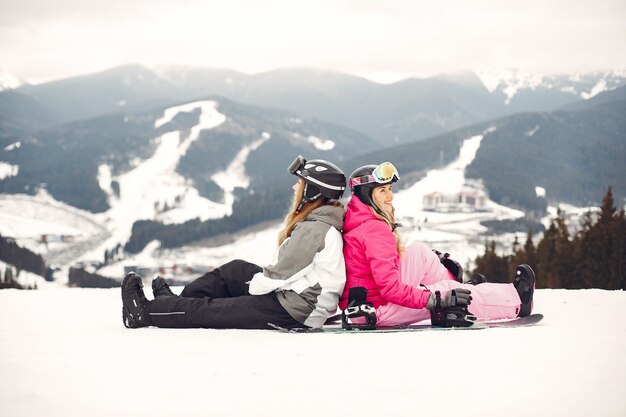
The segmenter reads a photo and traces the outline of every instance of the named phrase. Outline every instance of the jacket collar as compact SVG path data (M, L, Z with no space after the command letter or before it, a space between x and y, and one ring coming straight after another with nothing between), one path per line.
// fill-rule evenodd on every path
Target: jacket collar
M344 232L348 232L354 229L358 226L366 221L371 220L376 220L380 221L373 213L369 206L365 204L357 197L353 195L350 200L347 207L346 217L344 223Z

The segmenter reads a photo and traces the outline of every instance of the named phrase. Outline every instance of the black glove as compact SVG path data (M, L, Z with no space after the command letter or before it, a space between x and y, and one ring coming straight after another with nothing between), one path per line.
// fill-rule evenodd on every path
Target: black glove
M470 290L458 288L447 292L442 298L440 291L436 291L430 295L427 306L431 314L431 322L433 326L448 327L465 327L473 325L477 318L467 311L472 299Z
M466 306L471 304L471 291L466 289L458 288L447 292L441 297L438 291L430 294L426 308L430 310L436 309L440 309L457 306Z
M450 253L441 253L440 251L433 249L433 252L439 257L440 261L447 270L455 277L457 282L463 283L463 269L461 265L456 261L450 258Z

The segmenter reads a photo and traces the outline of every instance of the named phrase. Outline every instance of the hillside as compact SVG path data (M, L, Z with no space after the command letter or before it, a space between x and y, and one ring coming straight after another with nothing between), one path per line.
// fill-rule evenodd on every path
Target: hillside
M42 130L21 140L19 146L5 146L0 152L0 161L19 167L17 174L0 180L0 193L33 193L43 187L55 198L86 210L101 212L110 208L110 197L105 190L111 188L116 189L116 184L101 184L98 177L104 165L114 178L129 171L142 161L148 159L167 135L179 135L182 139L189 136L194 126L199 126L201 114L198 106L177 112L168 123L156 127L156 123L170 107L130 115L116 114L69 123ZM335 155L352 156L358 151L373 149L375 145L370 139L359 133L343 127L312 119L303 118L287 112L239 104L221 98L214 97L206 99L219 101L219 111L226 115L225 123L214 128L198 130L175 167L178 173L189 179L200 195L219 202L224 199L223 191L211 177L226 168L242 149L256 141L266 132L272 139L252 150L246 164L247 171L251 178L251 189L275 188L278 184L284 185L284 169L298 153L310 156ZM327 158L337 160L334 156Z
M626 101L623 96L626 87L601 94L594 99L577 105L575 110L560 110L551 112L525 113L501 118L460 129L422 141L392 147L358 156L344 163L349 170L364 164L386 160L392 161L408 181L401 183L401 188L409 185L428 170L447 163L456 157L462 140L489 131L482 142L474 160L467 168L466 175L470 178L481 180L493 200L499 203L542 213L545 209L547 200L583 206L595 203L609 185L613 186L616 201L621 201L626 195L626 168L623 162L626 158ZM545 198L537 196L536 187L543 187L546 191Z
M50 107L28 96L12 90L0 92L0 147L8 146L14 138L25 133L33 132L56 123L59 119L58 114Z

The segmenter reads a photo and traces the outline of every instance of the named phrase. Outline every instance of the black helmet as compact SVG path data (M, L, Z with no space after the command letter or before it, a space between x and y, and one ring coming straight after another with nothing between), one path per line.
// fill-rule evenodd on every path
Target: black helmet
M306 161L300 154L291 164L288 169L290 173L304 180L305 186L303 198L300 205L314 201L322 196L328 199L337 199L341 198L346 188L346 177L342 170L335 165L327 161L318 159Z
M353 194L359 198L366 205L376 208L371 199L372 191L375 187L385 184L396 182L400 178L397 170L390 162L385 162L379 165L367 165L357 168L350 176L349 183Z

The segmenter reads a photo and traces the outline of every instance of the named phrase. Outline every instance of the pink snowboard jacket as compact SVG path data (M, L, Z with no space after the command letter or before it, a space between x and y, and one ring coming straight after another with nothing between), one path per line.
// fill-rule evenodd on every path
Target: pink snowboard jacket
M343 226L343 236L344 242L343 251L345 260L347 277L346 284L339 306L342 310L347 306L349 289L355 287L365 287L368 291L367 300L373 303L374 307L391 303L411 308L421 309L426 306L430 294L428 290L407 285L402 282L399 268L400 258L397 250L395 238L388 225L376 217L368 206L363 203L353 195L348 205Z

